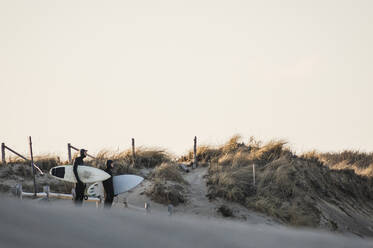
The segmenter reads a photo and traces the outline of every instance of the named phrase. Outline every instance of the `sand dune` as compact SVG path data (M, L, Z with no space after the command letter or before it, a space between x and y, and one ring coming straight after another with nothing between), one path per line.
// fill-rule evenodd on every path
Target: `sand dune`
M249 225L235 222L211 220L189 216L176 216L170 217L153 213L149 215L127 209L113 209L109 210L90 208L77 208L70 204L50 204L37 200L23 201L2 197L0 209L0 246L4 248L23 247L106 247L198 247L323 247L371 247L373 240L363 239L305 230L297 230L280 227L273 227L266 225Z

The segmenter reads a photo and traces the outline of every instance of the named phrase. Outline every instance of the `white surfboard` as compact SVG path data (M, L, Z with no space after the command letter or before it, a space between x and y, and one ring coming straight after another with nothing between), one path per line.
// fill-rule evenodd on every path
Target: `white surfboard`
M122 193L126 192L132 189L142 182L145 179L141 177L136 175L121 175L117 176L113 176L113 180L114 194L115 196ZM104 192L104 188L102 182L98 182L93 184L88 188L87 193L90 196L94 197L103 196Z
M104 171L103 170L88 166L79 165L78 168L78 172L77 170L80 180L84 183L92 183L106 180L106 179L110 178L110 175ZM66 165L62 166L57 166L50 169L50 173L54 178L65 181L70 182L76 183L77 181L73 172L73 166L71 165Z

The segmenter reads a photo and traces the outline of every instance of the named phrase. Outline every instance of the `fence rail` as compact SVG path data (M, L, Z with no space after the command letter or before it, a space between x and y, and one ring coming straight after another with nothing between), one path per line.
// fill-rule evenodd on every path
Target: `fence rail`
M3 165L6 165L5 152L7 150L18 156L28 162L31 162L31 160L20 154L4 144L3 142L1 146L2 154L2 161ZM34 163L33 162L33 166L43 175L44 174L40 168Z
M6 143L1 143L1 154L2 164L6 166L6 153L5 155L6 150L7 150L28 162L30 162L33 177L34 187L34 194L33 192L34 197L37 197L36 187L35 170L36 168L42 175L44 174L40 168L35 164L33 160L33 156L32 143L31 136L29 136L29 146L31 159L29 159L14 150L9 147L4 144ZM198 164L197 157L197 136L195 136L194 139L194 143L193 150L194 154L193 161L193 168L196 168ZM132 139L132 166L135 168L136 164L135 139L133 137ZM71 149L76 150L74 151L79 151L81 150L71 145L71 143L67 143L68 153L68 158L70 163L72 163L72 156ZM93 159L97 159L95 157L89 154L87 154L87 156ZM254 186L255 184L255 167L253 167L254 173Z
M71 149L72 149L79 152L82 149L79 149L71 145L71 143L69 143L67 144L68 148L68 157L69 163L72 163L72 156ZM95 159L95 157L87 153L87 156L93 159Z

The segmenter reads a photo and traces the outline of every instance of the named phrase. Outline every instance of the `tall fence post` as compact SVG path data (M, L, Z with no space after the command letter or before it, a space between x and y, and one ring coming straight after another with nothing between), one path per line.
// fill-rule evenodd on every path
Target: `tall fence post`
M193 168L194 170L197 166L197 162L198 164L197 157L197 138L195 135L194 140L194 155Z
M6 165L5 150L5 144L3 143L1 143L1 147L2 161L2 165Z
M132 138L132 167L136 167L136 160L135 145L135 140L136 139Z
M33 159L32 143L31 135L30 137L29 135L30 154L31 158L31 165L33 178L34 190L34 196L36 199L37 194L36 196L36 183L35 176L36 172L35 174L35 169Z
M255 164L253 164L253 184L255 188L256 183L255 170Z
M68 150L68 160L70 164L72 163L71 148L71 144L69 143L67 144Z

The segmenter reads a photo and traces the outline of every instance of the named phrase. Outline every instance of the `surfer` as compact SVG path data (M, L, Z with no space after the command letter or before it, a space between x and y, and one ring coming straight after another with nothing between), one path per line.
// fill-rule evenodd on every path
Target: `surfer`
M80 156L75 159L73 167L73 171L75 176L77 180L77 182L75 186L75 203L77 206L81 206L83 202L86 185L80 180L77 170L79 165L83 165L83 160L87 155L87 150L83 149L81 149L80 152Z
M107 160L105 172L107 172L111 177L103 182L103 184L105 192L105 197L104 206L105 208L109 208L113 205L112 204L114 198L114 194L113 179L112 175L113 161L111 160Z

